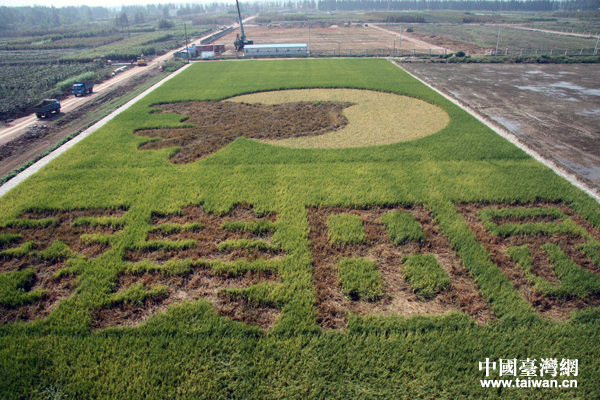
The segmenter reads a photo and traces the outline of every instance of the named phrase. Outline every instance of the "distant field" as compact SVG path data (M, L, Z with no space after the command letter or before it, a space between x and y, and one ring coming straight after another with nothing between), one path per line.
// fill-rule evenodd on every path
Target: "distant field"
M495 49L498 39L498 31L500 27L500 36L499 49L519 50L524 49L535 49L556 50L589 48L593 49L595 45L595 38L591 39L545 33L519 29L504 25L500 26L471 24L417 24L412 26L416 34L447 38L468 45L472 44L487 49ZM427 37L420 39L427 41Z
M195 63L121 114L0 199L0 397L7 398L243 398L247 399L366 398L545 398L550 399L597 398L600 386L600 299L600 204L386 59L318 59ZM267 126L268 137L283 138L294 128L295 109L316 114L327 101L297 101L286 105L290 117L282 116L280 107L233 104L241 114L217 112L228 106L221 100L258 92L316 88L368 90L417 99L446 114L448 120L428 136L391 144L359 147L299 149L261 142L241 135L236 126ZM553 389L518 388L502 390L482 388L481 380L500 379L528 382L527 376L552 377L577 381L577 388ZM211 142L215 146L187 162L177 162L180 151ZM305 136L336 134L329 124L321 130L311 125ZM500 359L515 366L513 376L497 367ZM374 122L364 133L366 141L380 132ZM227 128L231 140L223 143L219 128ZM395 122L420 129L412 118ZM213 114L188 115L202 106ZM173 139L174 146L151 146ZM330 110L338 117L340 106Z

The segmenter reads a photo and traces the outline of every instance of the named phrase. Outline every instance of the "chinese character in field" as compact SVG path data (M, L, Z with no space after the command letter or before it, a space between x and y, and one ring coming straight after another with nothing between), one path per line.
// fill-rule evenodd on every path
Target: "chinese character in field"
M485 362L479 362L479 369L480 371L485 368L486 373L486 377L488 377L489 376L490 368L493 370L496 370L496 362L490 362L490 359L488 358L487 357Z
M577 376L578 374L578 361L577 359L573 360L566 359L562 359L561 363L560 364L560 375L563 376L563 375L570 376Z
M499 374L500 376L507 375L517 376L517 359L499 359Z
M544 373L552 375L552 377L556 377L558 373L557 371L558 369L558 364L557 359L548 358L548 359L541 358L540 375L541 376L545 375L544 374Z
M520 372L521 370L520 376L525 376L529 377L536 376L538 367L535 365L536 359L530 360L532 359L528 358L525 360L519 360L521 361L521 365L519 368Z

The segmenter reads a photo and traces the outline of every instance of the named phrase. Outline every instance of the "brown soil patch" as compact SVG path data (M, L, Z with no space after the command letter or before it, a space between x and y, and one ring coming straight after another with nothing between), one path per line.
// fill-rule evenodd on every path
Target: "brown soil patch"
M108 249L107 245L95 243L85 244L80 239L80 235L88 233L113 234L118 230L108 227L74 227L70 224L79 217L99 217L104 216L121 217L126 211L121 209L113 210L90 209L88 210L60 211L32 211L22 214L18 219L31 219L56 218L58 223L44 228L36 227L27 227L5 228L0 229L0 233L21 234L21 238L10 244L0 244L0 251L17 247L26 242L31 241L36 242L32 250L43 250L49 247L55 240L61 240L74 251L89 258L97 256ZM53 275L65 266L65 260L60 258L51 260L38 258L37 256L27 254L21 257L7 256L0 256L0 273L6 273L29 268L35 269L35 280L32 287L26 288L26 292L41 289L47 294L41 300L17 307L0 306L0 324L22 321L28 321L46 317L51 312L61 299L70 297L75 290L74 277L69 276L58 279Z
M347 89L298 89L261 92L229 98L226 102L239 102L255 104L278 104L298 102L318 102L341 101L350 102L355 104L343 110L343 114L348 120L348 125L336 131L324 135L274 140L263 140L264 142L275 145L299 148L341 148L383 145L418 139L435 133L444 128L450 121L450 117L442 108L418 99L406 96L369 90Z
M16 322L26 322L46 317L56 306L60 300L68 298L74 293L75 287L74 281L75 277L69 276L58 279L53 277L54 273L64 267L64 262L53 264L43 263L36 265L28 265L36 271L35 281L32 287L27 288L27 292L39 289L42 289L45 293L43 299L31 303L16 307L0 306L0 325Z
M28 241L34 241L33 250L44 250L53 244L55 240L59 240L66 244L71 250L89 258L95 257L108 249L109 245L97 243L84 243L79 237L84 234L113 234L117 232L116 228L101 226L70 226L76 219L82 217L100 217L105 216L120 217L127 211L121 209L113 210L90 209L86 210L62 211L31 211L23 214L18 218L35 220L47 218L55 218L58 222L45 227L8 227L0 229L0 233L11 234L22 234L21 238L10 244L0 244L0 251L17 247ZM43 265L49 266L59 261L42 260L32 255L25 255L21 257L0 256L0 272L5 272Z
M452 51L458 51L462 50L471 55L484 55L487 49L476 45L457 41L449 39L445 37L438 36L413 33L408 33L404 32L402 37L414 38L433 45L436 46L448 48Z
M569 234L552 236L548 235L517 235L506 237L502 237L491 234L484 227L477 215L478 211L485 208L497 209L514 207L514 205L502 204L489 204L476 203L472 204L458 204L457 209L463 216L465 220L480 242L489 253L491 258L513 283L515 287L533 306L544 317L555 320L564 320L570 317L571 312L586 308L600 305L600 296L591 296L585 299L577 297L562 297L556 298L536 293L520 268L506 253L507 247L528 245L533 259L533 272L554 284L559 282L549 261L542 248L545 243L554 243L575 262L584 269L599 274L600 270L577 246L587 241L582 237ZM539 201L530 203L517 205L521 207L551 207L558 208L576 223L584 228L594 237L598 240L600 236L600 232L563 203L552 203L544 201ZM529 222L522 220L514 222Z
M340 207L324 208L309 208L308 214L311 244L313 255L314 278L317 291L318 322L326 329L344 329L347 322L347 313L350 311L361 314L397 314L408 316L415 314L441 314L451 310L462 311L471 315L479 322L487 322L493 318L488 304L481 296L476 286L473 282L428 212L421 205L410 209L397 207L393 208L376 207L364 210L358 210ZM381 300L373 302L361 301L353 301L344 297L338 284L337 263L341 257L365 257L375 261L383 279L386 294ZM401 257L418 253L433 253L451 278L450 287L430 300L422 300L413 293L410 283L403 279L399 268L402 264ZM411 212L419 222L427 239L424 243L410 243L400 246L394 245L380 219L382 214L390 210ZM361 219L367 236L368 243L364 245L330 245L328 238L327 218L332 214L347 213L358 215Z
M202 229L165 234L159 230L148 233L148 240L167 240L171 241L189 239L198 240L198 245L185 250L126 250L125 260L136 262L144 260L150 260L156 263L161 264L171 259L194 259L231 261L242 259L253 261L259 258L271 259L280 255L282 251L264 251L255 249L249 250L231 249L220 251L218 247L219 243L227 240L242 239L258 239L270 242L271 232L264 234L257 234L249 232L227 230L221 227L225 221L259 221L264 220L275 221L275 215L270 215L260 218L255 216L250 206L242 205L236 207L228 214L222 216L206 213L199 207L190 206L184 209L181 214L161 216L156 214L152 219L154 225L159 226L166 223L176 224L201 223L205 226Z
M162 112L190 116L185 122L194 124L194 128L157 129L136 131L136 135L161 138L162 140L154 141L141 145L140 149L159 149L177 146L181 148L169 159L177 164L193 162L217 151L241 136L256 139L283 139L296 137L321 135L341 128L349 122L342 113L343 109L352 105L351 103L329 102L316 103L302 102L271 105L208 101L204 102L193 101L160 105Z
M171 305L202 298L211 302L219 314L232 319L261 327L266 330L272 327L280 314L279 310L269 305L262 304L258 305L244 298L232 299L220 290L226 288L242 288L264 282L278 282L277 278L273 273L252 271L240 276L215 275L210 270L198 268L193 273L177 276L166 276L157 272L138 275L125 275L120 277L117 287L117 291L124 290L133 284L143 283L146 288L150 288L160 284L168 289L168 294L161 298L149 300L141 304L118 304L113 307L100 309L93 314L92 328L100 329L110 326L134 326L138 325L157 313L164 312Z

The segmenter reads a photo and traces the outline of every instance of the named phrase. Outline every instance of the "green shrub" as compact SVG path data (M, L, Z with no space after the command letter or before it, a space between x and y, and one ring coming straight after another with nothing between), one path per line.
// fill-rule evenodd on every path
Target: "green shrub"
M367 242L366 234L362 225L362 221L358 215L350 214L336 214L328 217L327 222L329 230L329 242L334 245L343 244L363 244Z
M426 239L424 232L422 231L420 223L417 221L412 213L399 211L399 212L390 211L384 214L381 218L382 222L387 227L391 240L397 245L412 241L425 241Z
M402 270L405 279L411 283L414 292L421 297L428 298L434 297L436 294L445 289L450 285L450 279L447 273L439 264L434 255L430 254L415 254L417 255L408 256L403 259L404 263Z
M383 280L375 262L364 258L342 258L338 264L338 274L343 294L354 300L374 300L384 295Z

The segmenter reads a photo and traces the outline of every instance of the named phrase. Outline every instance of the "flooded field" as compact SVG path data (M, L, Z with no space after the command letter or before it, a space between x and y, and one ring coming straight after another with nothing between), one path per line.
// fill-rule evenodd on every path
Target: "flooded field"
M515 135L521 142L569 171L574 172L596 192L600 192L600 70L594 64L560 65L519 65L511 64L501 65L463 64L459 65L417 64L401 65L427 82L467 104L489 118L490 122L500 124Z

